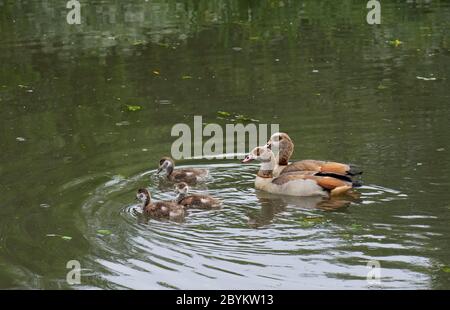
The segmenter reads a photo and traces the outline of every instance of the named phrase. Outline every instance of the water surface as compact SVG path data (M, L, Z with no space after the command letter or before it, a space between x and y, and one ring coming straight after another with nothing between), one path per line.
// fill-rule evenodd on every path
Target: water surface
M65 23L66 6L53 1L0 0L0 288L111 288L182 289L241 288L245 289L362 288L450 289L449 197L449 86L450 50L449 41L450 7L447 1L383 1L381 26L370 26L365 23L366 6L359 1L127 1L83 1L81 26L70 26ZM169 154L173 139L169 132L175 123L192 124L194 115L202 115L204 123L227 123L216 112L221 111L242 114L263 123L277 123L296 143L294 158L328 159L359 164L365 171L359 198L325 204L313 198L295 199L256 192L252 184L257 165L241 165L238 160L182 160L179 165L209 167L213 181L194 190L207 191L225 201L222 211L194 211L181 223L142 219L134 200L136 188L148 185L155 199L172 199L172 188L154 174L160 157ZM83 269L81 285L69 286L66 282L66 261L79 260ZM380 261L382 280L378 286L366 282L368 260ZM141 106L140 111L128 111L129 104Z

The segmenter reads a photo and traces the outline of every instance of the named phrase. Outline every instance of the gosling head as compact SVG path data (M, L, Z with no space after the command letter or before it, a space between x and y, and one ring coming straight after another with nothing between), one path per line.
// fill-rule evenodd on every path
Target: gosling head
M140 201L144 206L150 203L151 196L149 191L145 188L142 188L138 190L136 195L136 199Z
M175 186L175 190L176 194L186 195L188 193L189 189L189 187L187 183L183 182L179 183L178 182Z
M174 162L172 158L168 157L162 157L159 162L159 167L157 171L157 174L164 170L165 171L167 175L169 175L173 172L174 166Z

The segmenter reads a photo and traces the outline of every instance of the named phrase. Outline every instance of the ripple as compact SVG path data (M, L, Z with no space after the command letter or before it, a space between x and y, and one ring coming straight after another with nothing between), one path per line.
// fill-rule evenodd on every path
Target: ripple
M103 271L96 275L116 287L141 288L214 288L237 287L288 288L329 286L329 280L346 278L355 270L351 265L341 266L342 272L330 272L341 265L344 258L361 260L361 256L371 257L367 251L406 250L413 251L420 247L420 243L407 243L389 238L383 233L383 229L398 230L395 225L383 223L366 225L359 230L347 223L349 214L346 208L330 209L337 212L326 212L327 208L320 208L324 202L322 198L310 197L303 198L274 195L254 190L254 174L259 166L228 163L198 166L209 168L212 181L192 188L193 192L207 192L223 201L223 209L211 211L191 210L183 223L150 219L142 215L140 207L133 202L136 189L141 186L148 186L155 200L174 199L173 185L156 175L154 170L127 177L117 175L96 177L105 180L94 189L82 206L89 229L85 237L97 250L89 259ZM366 185L358 189L359 197L347 198L340 207L365 208L369 205L383 204L408 198L402 192L375 185ZM355 287L367 287L358 277L354 282L350 281L348 285ZM95 232L99 229L107 229L113 232L110 236L100 236ZM301 277L314 277L313 281L303 282ZM415 227L426 232L427 226ZM400 282L391 280L395 287ZM69 184L81 184L79 180Z

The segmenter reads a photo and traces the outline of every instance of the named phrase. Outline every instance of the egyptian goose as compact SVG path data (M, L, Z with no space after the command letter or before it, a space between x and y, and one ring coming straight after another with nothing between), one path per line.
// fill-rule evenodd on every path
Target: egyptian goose
M177 182L185 182L191 184L196 184L194 183L205 181L209 174L208 170L204 169L187 168L179 169L175 169L175 164L173 159L169 157L162 157L159 162L159 167L156 174L159 174L163 169L166 173L167 177L170 181Z
M353 188L358 186L359 184L336 178L332 176L324 175L316 171L308 171L284 173L277 177L273 176L273 169L276 165L276 161L275 156L270 148L266 146L255 147L241 162L246 163L255 160L261 161L261 165L255 180L255 188L268 192L278 194L294 196L322 196L326 197L339 195L347 192Z
M183 206L176 203L172 201L164 201L152 202L150 193L146 188L142 188L137 191L136 197L142 204L141 206L144 213L149 216L156 218L181 219L185 216L185 211Z
M208 195L192 194L188 194L189 190L188 183L182 182L175 185L175 192L177 193L177 197L176 202L181 205L187 208L210 209L215 209L220 208L221 205L219 200Z
M289 160L294 150L294 144L289 136L285 133L278 132L273 134L266 145L270 148L277 154L276 159L276 165L274 168L274 176L278 176L281 174L302 171L313 171L331 174L335 174L339 176L347 176L342 179L350 181L353 176L362 174L362 170L353 165L327 161L313 160L303 160L294 162L289 164Z

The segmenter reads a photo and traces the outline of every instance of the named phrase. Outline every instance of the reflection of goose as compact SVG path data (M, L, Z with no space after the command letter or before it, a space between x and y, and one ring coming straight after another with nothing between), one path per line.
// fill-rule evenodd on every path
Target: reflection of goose
M244 158L243 163L249 162L253 160L257 160L261 162L260 170L258 172L255 181L255 188L271 193L294 196L321 196L326 197L339 195L347 192L357 185L348 180L339 179L334 173L329 175L321 172L313 171L306 171L289 173L285 173L275 178L273 176L273 170L276 164L274 155L270 147L265 146L255 148Z
M189 186L184 182L176 184L175 190L178 195L176 200L178 204L185 206L187 208L210 209L215 209L220 208L220 201L208 195L192 194L188 194L189 190Z
M353 176L362 174L362 170L353 165L334 162L314 160L303 160L294 162L289 164L289 160L294 150L294 144L289 136L285 133L278 132L272 135L266 145L279 155L276 156L276 164L274 168L274 176L278 176L281 174L302 171L313 171L325 173L332 173L337 175L346 176L349 180Z
M355 192L347 192L346 195L334 196L329 198L325 198L318 196L303 197L299 197L283 195L276 195L266 192L261 191L257 191L256 195L258 199L261 203L263 202L286 206L292 206L303 209L320 209L328 211L336 210L345 207L347 207L350 203L360 201L359 195Z
M345 196L326 198L320 196L300 197L281 195L276 195L262 191L257 191L256 196L261 206L259 213L249 215L249 220L248 224L253 227L258 227L270 224L277 213L284 212L287 206L302 209L319 209L325 211L330 211L345 210L352 202L357 201L357 197Z
M157 171L158 175L163 169L166 173L167 177L170 181L177 182L184 182L194 184L200 181L205 181L208 175L208 170L204 169L187 168L179 169L175 169L175 164L173 159L169 157L162 157L159 162L159 167Z
M184 207L172 201L164 201L152 202L150 193L147 189L139 189L136 195L137 199L142 202L142 207L144 214L148 215L155 218L181 219L184 217L185 213Z

